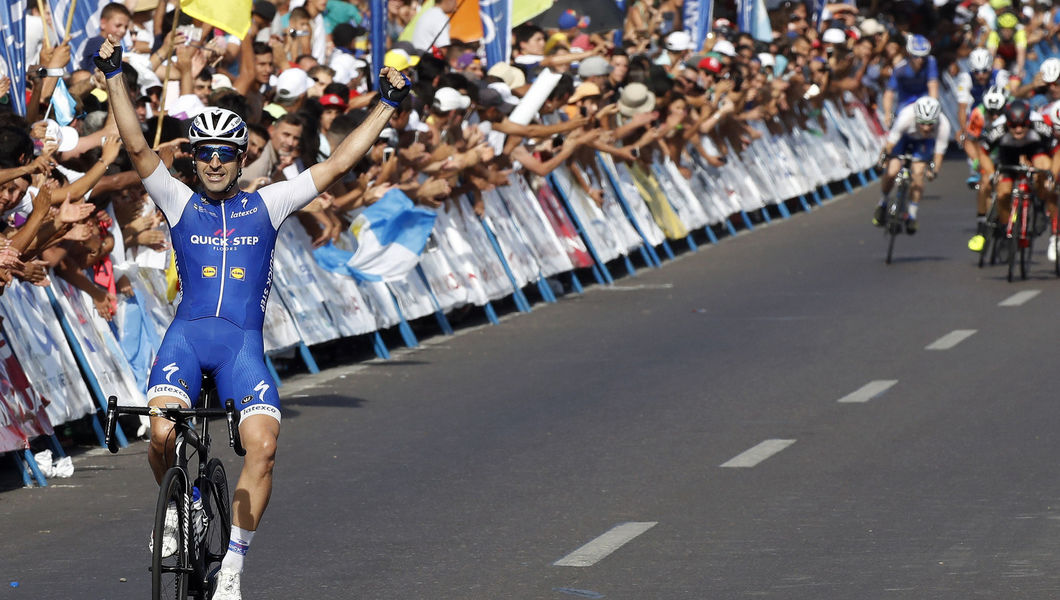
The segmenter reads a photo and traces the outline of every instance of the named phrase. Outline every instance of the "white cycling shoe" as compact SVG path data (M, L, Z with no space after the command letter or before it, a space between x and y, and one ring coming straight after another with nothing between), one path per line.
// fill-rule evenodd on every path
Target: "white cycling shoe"
M167 558L172 556L176 553L178 545L177 532L177 508L175 503L171 502L167 507L163 535L162 558ZM153 530L149 536L149 552L153 553Z
M227 571L222 569L218 571L216 578L216 585L211 600L242 600L240 589L240 583L241 573L234 571Z

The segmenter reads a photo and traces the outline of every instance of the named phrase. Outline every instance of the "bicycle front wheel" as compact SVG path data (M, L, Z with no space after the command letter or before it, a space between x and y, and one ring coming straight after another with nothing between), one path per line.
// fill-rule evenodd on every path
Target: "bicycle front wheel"
M212 574L227 552L231 528L231 508L228 481L223 464L218 458L211 458L207 464L205 478L199 484L208 521L203 551L205 571Z
M152 535L152 600L186 600L188 591L191 568L189 552L190 526L188 515L190 504L187 489L187 481L185 473L174 466L166 472L161 483L156 507L154 527ZM175 516L176 548L167 548L164 541L165 537L167 514L171 505L176 507ZM175 526L171 518L170 527Z

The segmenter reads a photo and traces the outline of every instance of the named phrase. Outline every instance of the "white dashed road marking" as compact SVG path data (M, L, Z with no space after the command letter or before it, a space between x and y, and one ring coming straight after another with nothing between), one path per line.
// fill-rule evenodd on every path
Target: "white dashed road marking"
M966 339L975 334L978 330L968 330L960 329L949 333L924 348L927 350L946 350L951 349Z
M726 468L751 468L757 465L795 443L797 440L789 439L771 439L762 442L719 466Z
M617 525L610 530L554 563L553 566L584 567L592 566L638 536L655 526L658 522L629 522Z
M838 400L839 403L865 403L877 397L896 384L899 380L874 380Z
M1011 307L1020 306L1040 294L1040 290L1024 290L1013 295L999 303L999 306L1006 307Z

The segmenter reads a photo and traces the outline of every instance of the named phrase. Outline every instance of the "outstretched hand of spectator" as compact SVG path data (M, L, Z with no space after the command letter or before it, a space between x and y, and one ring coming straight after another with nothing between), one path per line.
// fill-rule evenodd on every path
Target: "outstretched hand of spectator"
M85 202L79 198L77 202L72 202L69 193L63 202L59 209L59 218L62 223L70 224L79 222L85 219L93 213L96 209L95 205Z

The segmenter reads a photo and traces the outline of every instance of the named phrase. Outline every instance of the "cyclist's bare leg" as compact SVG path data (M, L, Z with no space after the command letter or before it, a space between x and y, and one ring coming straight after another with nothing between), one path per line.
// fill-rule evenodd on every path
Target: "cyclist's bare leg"
M991 180L995 171L992 160L987 152L982 152L979 157L981 177L977 197L977 214L982 215L986 215L989 210L991 187Z
M885 175L881 183L881 190L884 195L889 195L895 184L894 180L901 168L902 161L896 158L892 158L888 161Z
M911 174L910 195L909 199L911 204L918 204L922 196L927 163L923 161L913 161L911 167Z
M157 483L160 483L166 471L175 462L175 438L172 434L174 426L173 422L167 419L158 417L151 417L150 422L151 436L148 455L149 463ZM149 402L149 406L165 407L166 405L176 403L187 409L187 403L182 399L172 396L161 396L153 399Z
M233 496L232 507L232 521L235 526L252 531L256 530L270 499L272 486L272 473L275 461L277 439L279 434L280 424L275 418L265 415L252 415L240 424L241 441L246 450L243 467Z
M1004 228L1007 224L1011 215L1011 198L1013 183L1009 178L1003 178L997 182L998 221Z

